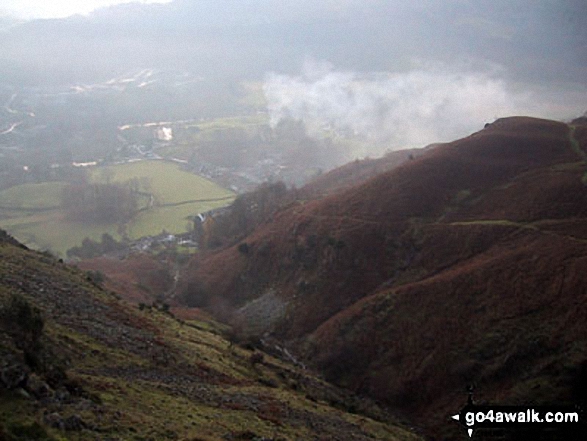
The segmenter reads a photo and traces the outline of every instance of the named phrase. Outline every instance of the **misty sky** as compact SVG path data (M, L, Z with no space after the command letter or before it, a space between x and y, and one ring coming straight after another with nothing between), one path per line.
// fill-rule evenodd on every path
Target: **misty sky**
M555 119L571 119L587 111L587 2L581 0L176 0L165 4L105 8L98 13L63 20L30 22L0 33L0 82L14 88L46 84L57 85L98 82L144 70L186 72L232 91L247 81L261 82L273 124L286 116L303 120L311 133L327 126L350 131L386 143L392 149L449 140L469 134L496 118L520 114ZM111 0L67 1L2 0L0 8L25 16L61 16L115 3Z
M87 14L98 8L110 6L123 3L129 3L133 0L53 0L48 1L44 0L2 0L0 7L0 15L7 14L19 18L29 19L34 18L61 18L70 16L76 14ZM134 0L143 3L167 3L172 0Z

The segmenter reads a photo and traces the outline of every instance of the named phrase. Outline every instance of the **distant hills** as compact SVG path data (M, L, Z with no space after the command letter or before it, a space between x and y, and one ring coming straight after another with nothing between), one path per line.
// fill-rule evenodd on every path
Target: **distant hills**
M466 399L465 386L474 383L477 399L498 404L579 403L586 401L587 331L585 327L587 292L587 127L581 118L571 124L525 117L501 118L468 138L437 146L423 154L365 181L318 198L300 199L279 211L236 246L196 257L185 274L184 301L224 313L228 310L244 332L284 341L293 351L325 374L327 379L392 406L439 439L461 439L461 428L447 420L450 413L459 409Z
M217 78L262 78L267 71L297 73L305 58L328 60L343 70L374 72L406 69L416 60L452 64L456 61L480 65L495 64L506 66L517 80L537 82L583 82L585 67L582 52L586 40L583 3L579 0L557 2L524 0L513 3L502 0L490 2L465 2L454 0L441 2L400 3L383 0L334 2L293 1L276 4L270 0L226 1L221 4L212 0L185 1L177 0L168 4L129 4L101 9L87 17L78 16L57 20L33 20L0 34L0 72L4 81L13 84L62 84L103 81L128 71L146 68L186 70L198 75Z

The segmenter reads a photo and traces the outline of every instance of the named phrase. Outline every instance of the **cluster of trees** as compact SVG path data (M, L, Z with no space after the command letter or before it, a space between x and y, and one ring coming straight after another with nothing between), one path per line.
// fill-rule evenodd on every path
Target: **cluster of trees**
M132 182L120 183L97 183L82 182L71 184L63 190L62 199L62 206L70 220L100 223L125 222L131 219L138 209L140 196L139 187Z
M295 191L289 190L283 182L261 184L255 191L238 196L228 210L221 214L207 220L202 224L196 223L195 232L201 247L209 249L232 245L242 239L259 225L272 217L282 207L295 199Z
M117 242L108 232L101 235L101 242L95 241L87 237L83 240L81 246L74 247L67 250L66 254L68 258L74 258L87 259L104 255L105 254L124 250L129 246L124 242Z

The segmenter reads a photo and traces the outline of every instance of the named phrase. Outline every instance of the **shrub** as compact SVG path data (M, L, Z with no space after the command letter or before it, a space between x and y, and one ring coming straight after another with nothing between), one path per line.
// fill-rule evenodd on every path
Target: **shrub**
M90 270L86 272L87 280L95 284L96 285L101 285L104 283L105 277L103 273L98 270L94 271Z
M238 250L240 253L245 255L248 254L249 250L249 245L245 242L242 243L238 245Z
M17 347L26 351L36 351L39 345L39 341L43 331L44 325L44 321L38 308L31 306L25 298L19 295L13 294L5 306L0 309L0 322L2 326L13 339Z
M264 357L262 353L258 352L254 352L250 357L249 359L250 363L254 366L258 364L263 363L264 359Z

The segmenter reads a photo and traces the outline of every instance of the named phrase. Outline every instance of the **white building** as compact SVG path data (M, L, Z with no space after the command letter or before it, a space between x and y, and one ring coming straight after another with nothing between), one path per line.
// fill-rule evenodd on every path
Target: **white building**
M157 129L156 133L156 137L158 140L168 142L173 140L173 132L172 128L165 127L161 127Z

